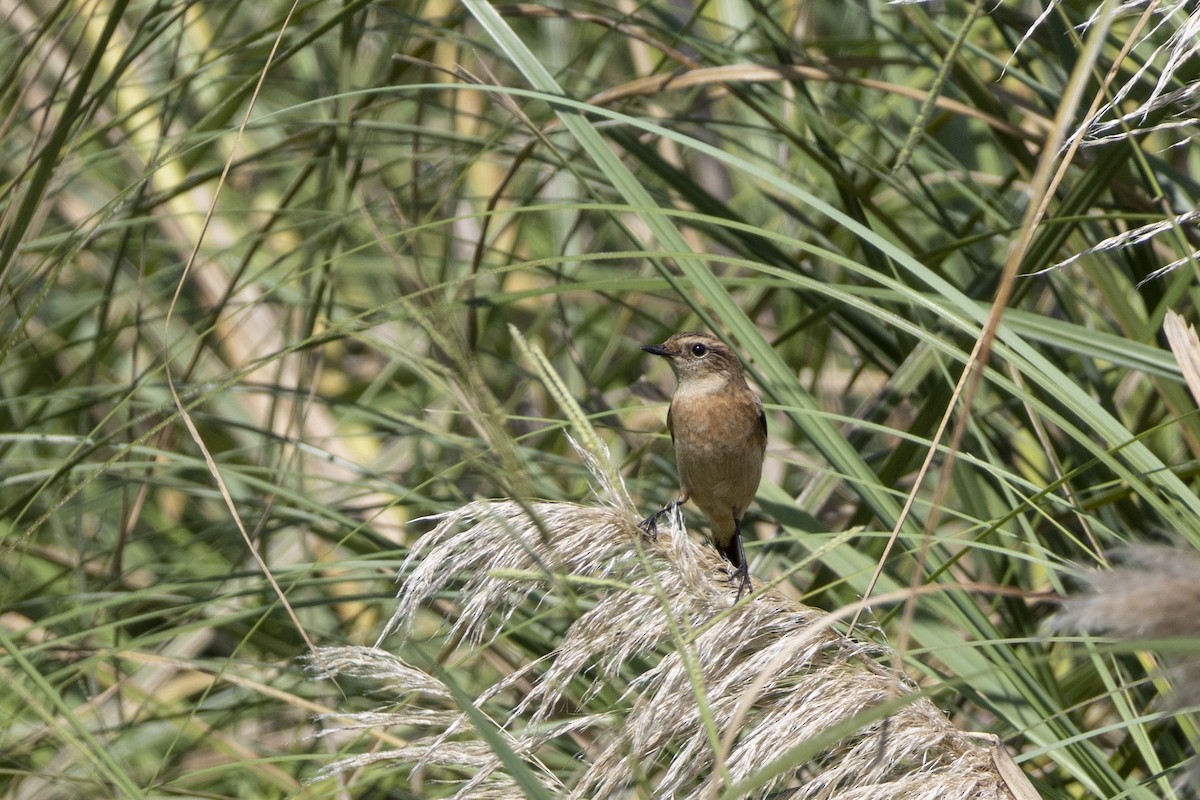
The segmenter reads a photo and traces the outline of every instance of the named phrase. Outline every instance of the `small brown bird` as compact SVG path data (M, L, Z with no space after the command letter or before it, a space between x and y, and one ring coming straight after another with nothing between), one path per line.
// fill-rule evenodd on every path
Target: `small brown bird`
M715 547L733 567L731 578L739 583L738 600L751 586L740 528L741 519L756 493L760 481L767 436L766 420L762 404L746 383L741 362L730 348L713 336L701 333L677 333L660 345L645 346L640 349L668 359L678 381L667 416L667 424L673 440L682 490L679 498L643 521L640 526L649 533L654 533L658 518L690 499L709 518Z

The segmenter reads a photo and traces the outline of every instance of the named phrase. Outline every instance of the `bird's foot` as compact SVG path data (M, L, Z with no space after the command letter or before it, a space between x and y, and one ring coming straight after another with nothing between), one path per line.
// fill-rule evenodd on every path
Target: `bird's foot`
M649 538L653 541L657 541L657 524L658 518L664 513L663 509L650 515L644 519L638 524L638 528Z
M652 541L657 541L657 536L658 520L662 517L672 512L679 506L680 502L675 501L648 516L638 524L638 528L644 532Z
M730 566L728 573L731 584L737 584L738 588L737 594L735 598L735 603L739 602L743 595L752 591L752 584L747 564L743 561L741 565L736 567Z

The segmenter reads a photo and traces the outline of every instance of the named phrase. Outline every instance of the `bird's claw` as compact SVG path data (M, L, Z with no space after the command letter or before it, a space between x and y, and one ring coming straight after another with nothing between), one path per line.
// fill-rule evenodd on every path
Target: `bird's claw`
M644 519L638 524L638 528L644 532L652 541L657 541L657 527L659 518L671 513L675 511L680 505L680 501L674 501L663 508L653 513Z
M735 603L739 602L743 595L752 591L752 585L747 564L744 562L739 567L731 567L728 572L730 583L737 583L738 589L735 599Z
M664 512L661 510L650 515L641 521L637 527L652 541L657 541L657 520Z

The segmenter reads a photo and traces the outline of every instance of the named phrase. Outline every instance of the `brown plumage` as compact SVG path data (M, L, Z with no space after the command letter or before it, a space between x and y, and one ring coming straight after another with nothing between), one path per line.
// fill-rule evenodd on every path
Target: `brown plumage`
M761 401L747 386L740 360L728 346L709 334L687 332L674 334L665 343L641 348L645 351L668 359L678 380L666 421L674 444L681 485L680 498L644 520L641 527L653 533L658 517L690 499L710 519L715 548L733 565L733 578L739 582L738 598L751 587L739 525L759 486L767 436L766 421Z

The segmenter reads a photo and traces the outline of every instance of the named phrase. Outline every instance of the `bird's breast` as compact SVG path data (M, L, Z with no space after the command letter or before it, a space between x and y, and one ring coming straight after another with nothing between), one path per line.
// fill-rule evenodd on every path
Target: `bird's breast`
M733 451L740 452L748 448L760 461L765 447L765 435L761 420L762 408L756 397L747 390L744 394L729 395L724 393L684 394L677 393L673 399L670 412L672 433L677 449L681 446L698 454L709 452L720 455Z
M672 428L677 464L684 490L707 514L710 503L735 509L738 517L753 497L759 481L765 449L765 435L761 419L761 404L748 389L741 393L675 394L671 408Z

